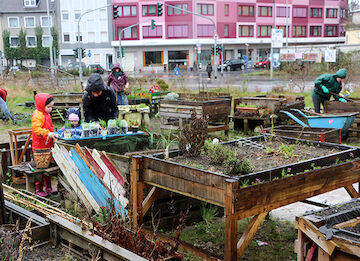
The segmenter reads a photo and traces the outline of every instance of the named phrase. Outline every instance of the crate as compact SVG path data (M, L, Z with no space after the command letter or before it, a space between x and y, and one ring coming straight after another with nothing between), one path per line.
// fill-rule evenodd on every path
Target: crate
M273 133L276 135L296 138L299 139L303 139L313 141L325 142L336 143L341 144L341 129L323 128L316 128L296 126L281 125L279 126L275 126L274 128L270 128L264 129L264 133Z

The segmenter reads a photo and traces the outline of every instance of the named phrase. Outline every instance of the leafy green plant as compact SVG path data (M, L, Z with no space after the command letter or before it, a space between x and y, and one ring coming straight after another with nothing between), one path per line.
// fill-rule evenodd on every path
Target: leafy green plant
M166 91L167 91L169 87L168 83L167 83L162 79L157 79L156 82L159 86L161 90Z
M164 149L164 155L165 159L168 159L169 157L169 150L171 145L177 142L177 138L172 138L172 133L171 131L167 134L169 135L160 134L160 139L157 144L158 148Z
M254 105L250 105L241 103L237 105L235 106L237 107L241 107L252 108L256 108L259 106Z
M280 145L279 151L284 158L287 159L292 157L293 156L295 144L289 145L287 145L283 143L282 145L281 143L281 147Z
M241 182L240 188L244 188L249 186L249 179L246 179L242 181Z
M109 120L108 121L107 126L110 128L114 128L118 125L117 124L116 120L112 119L111 119Z
M207 226L211 226L210 225L215 217L217 216L218 212L218 208L215 206L209 204L203 203L202 203L200 208L201 214L201 215Z
M101 128L106 129L107 128L107 124L106 121L102 120L100 120L99 123L101 127Z
M70 128L71 130L71 122L68 120L65 121L65 127L64 125L65 129L69 130Z
M265 149L267 154L272 154L274 151L275 150L269 147L266 147Z

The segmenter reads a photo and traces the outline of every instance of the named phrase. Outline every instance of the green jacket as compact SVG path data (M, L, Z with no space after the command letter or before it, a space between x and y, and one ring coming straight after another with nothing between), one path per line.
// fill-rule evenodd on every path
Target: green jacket
M328 93L324 93L321 88L321 86L324 86L331 92L338 94L341 92L342 88L342 83L337 82L336 78L345 78L347 73L346 69L343 68L339 70L334 74L323 74L316 79L314 83L315 87L313 90L313 94L322 100L330 100L332 94ZM342 97L336 96L334 96L335 100L338 100Z

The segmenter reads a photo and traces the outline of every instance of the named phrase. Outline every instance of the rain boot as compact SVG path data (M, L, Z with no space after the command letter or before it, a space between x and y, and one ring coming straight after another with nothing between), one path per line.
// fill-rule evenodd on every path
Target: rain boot
M45 197L49 194L43 191L43 185L42 181L37 181L36 183L35 181L36 190L36 194L42 197Z
M44 189L47 193L51 194L56 192L58 191L53 190L51 184L51 177L49 176L43 175Z

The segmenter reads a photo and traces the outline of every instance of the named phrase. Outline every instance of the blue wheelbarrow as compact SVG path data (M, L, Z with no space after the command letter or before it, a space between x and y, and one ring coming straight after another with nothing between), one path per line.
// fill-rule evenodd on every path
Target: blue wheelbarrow
M345 136L349 127L351 126L355 119L357 114L360 112L353 112L337 114L328 114L313 116L308 116L298 109L290 109L297 112L302 116L307 119L308 125L303 122L291 113L288 111L280 111L284 113L299 124L304 127L330 128L342 129L342 136Z

